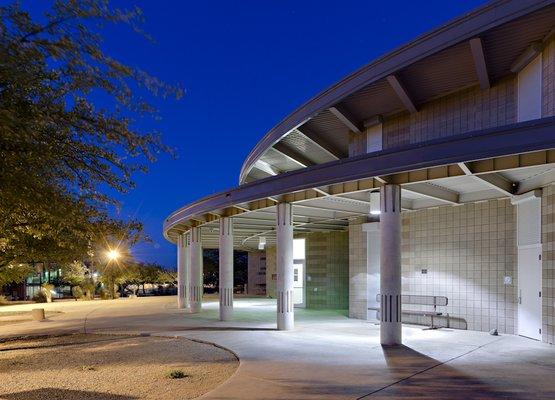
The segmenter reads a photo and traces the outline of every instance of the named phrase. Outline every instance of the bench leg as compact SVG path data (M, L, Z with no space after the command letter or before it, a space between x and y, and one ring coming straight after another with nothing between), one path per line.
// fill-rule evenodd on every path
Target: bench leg
M422 329L425 330L434 330L442 328L439 326L435 326L434 323L434 315L430 315L431 321L431 323L429 327Z

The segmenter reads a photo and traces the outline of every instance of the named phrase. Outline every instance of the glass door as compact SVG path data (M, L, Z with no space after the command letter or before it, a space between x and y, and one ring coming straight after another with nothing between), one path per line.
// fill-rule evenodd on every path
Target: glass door
M294 302L294 306L299 307L305 307L305 276L306 272L305 263L305 239L294 239L293 246L293 255L294 281L293 286L294 290L293 294Z

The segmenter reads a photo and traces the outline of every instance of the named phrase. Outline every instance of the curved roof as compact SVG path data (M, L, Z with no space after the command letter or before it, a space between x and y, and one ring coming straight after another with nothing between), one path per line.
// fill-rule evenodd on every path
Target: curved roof
M366 119L379 115L402 112L406 107L392 89L387 77L394 76L407 86L416 103L421 103L465 86L475 84L477 80L468 40L486 34L484 39L488 68L495 79L510 73L510 65L535 38L545 34L545 23L550 29L555 16L553 12L531 15L536 11L550 5L553 1L507 0L491 2L455 19L432 31L423 35L366 65L325 90L297 109L267 133L254 147L243 164L240 174L240 184L282 172L320 163L318 159L298 162L296 166L287 166L287 151L279 151L284 156L280 167L272 169L273 146L278 144L295 150L296 145L290 146L301 133L308 137L308 143L318 142L322 151L318 158L325 162L347 156L346 146L349 123L345 124L342 117L346 117L362 130ZM524 16L526 20L516 21L514 26L495 30L500 26ZM257 164L263 174L252 171ZM502 56L494 50L503 46ZM337 142L338 138L342 138L343 144Z
M166 239L175 243L177 236L195 226L203 226L203 245L217 246L218 219L225 216L234 216L235 246L255 248L259 236L266 236L269 244L274 240L275 205L280 201L293 202L295 231L346 230L349 219L367 216L369 193L385 183L401 184L405 211L447 204L455 204L514 195L555 181L555 117L479 130L404 146L394 143L384 145L384 150L359 155L349 154L349 140L376 122L394 120L398 114L416 112L424 103L485 83L476 62L473 44L479 43L482 59L487 62L486 83L499 81L500 87L508 74L514 77L513 64L535 43L552 37L555 14L555 0L505 0L490 3L456 19L363 67L315 97L295 111L265 135L256 145L243 164L239 187L215 194L186 205L172 213L164 222L163 232Z

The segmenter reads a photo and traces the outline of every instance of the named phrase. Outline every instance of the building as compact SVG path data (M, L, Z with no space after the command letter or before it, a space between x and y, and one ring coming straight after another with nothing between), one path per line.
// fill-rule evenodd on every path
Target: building
M55 285L55 289L53 294L53 298L61 298L65 296L71 296L71 288L63 282L62 275L62 270L53 263L39 262L33 262L29 264L33 267L34 272L28 276L23 282L11 283L0 288L0 293L11 300L31 300L40 292L43 284L47 283Z
M284 330L294 328L294 304L312 308L345 308L351 318L379 318L382 344L401 344L401 321L429 323L435 303L443 315L434 315L439 323L463 329L509 333L553 343L555 336L555 9L554 1L493 1L442 26L371 62L308 101L262 137L242 165L239 187L207 197L178 209L164 221L164 237L177 245L179 273L179 306L194 312L201 311L202 281L202 248L220 248L220 319L232 318L233 297L232 266L233 248L256 252L265 247L266 294L277 298L277 327Z

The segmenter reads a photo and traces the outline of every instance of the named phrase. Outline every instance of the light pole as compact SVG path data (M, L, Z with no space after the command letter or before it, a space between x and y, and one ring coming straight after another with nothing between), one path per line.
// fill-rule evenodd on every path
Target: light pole
M106 269L108 270L108 266L109 266L111 262L115 262L119 259L121 255L120 252L116 249L109 249L106 253L108 260ZM115 284L113 275L111 272L110 277L110 286L109 291L110 289L110 295L112 299L115 299L115 290L114 288Z

